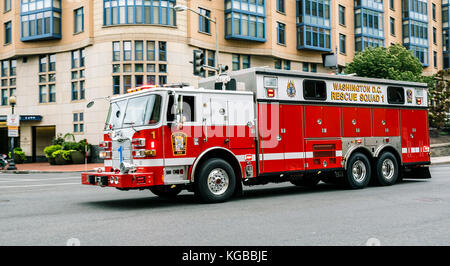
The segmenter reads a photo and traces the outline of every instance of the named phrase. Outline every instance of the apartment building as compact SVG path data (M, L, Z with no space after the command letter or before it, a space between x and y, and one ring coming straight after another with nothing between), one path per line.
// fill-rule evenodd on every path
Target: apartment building
M162 84L178 82L187 82L195 85L200 77L192 75L192 50L203 49L206 64L215 66L216 33L218 37L219 61L234 70L256 66L266 66L292 70L330 73L331 69L322 66L322 53L336 53L340 71L351 61L356 53L372 46L388 46L399 42L412 51L422 63L424 74L432 74L450 65L449 33L449 0L263 0L28 0L0 0L0 153L7 153L8 146L6 115L12 112L7 100L13 94L17 99L15 113L21 115L20 136L15 141L32 161L43 160L43 149L56 134L73 133L78 141L85 138L94 145L101 141L107 110L107 101L99 100L93 108L86 110L86 104L90 99L123 94L129 88L145 84ZM183 5L217 21L217 33L213 23L193 12L175 12L175 5ZM210 71L205 71L201 76L215 75Z

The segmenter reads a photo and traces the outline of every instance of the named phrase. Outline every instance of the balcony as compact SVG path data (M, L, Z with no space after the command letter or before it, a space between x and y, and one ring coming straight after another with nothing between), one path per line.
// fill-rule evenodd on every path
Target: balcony
M21 21L21 41L25 42L30 41L61 39L61 0L21 0L21 11L20 15Z
M225 39L234 40L243 40L261 42L266 42L266 0L225 0Z
M297 50L304 50L331 51L331 31L330 8L330 0L297 0Z

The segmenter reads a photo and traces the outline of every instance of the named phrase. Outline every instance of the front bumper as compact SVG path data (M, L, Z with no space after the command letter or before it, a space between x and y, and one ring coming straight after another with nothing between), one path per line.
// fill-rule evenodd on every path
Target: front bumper
M88 172L81 174L81 183L85 185L91 185L105 187L111 187L128 189L133 188L142 188L157 185L162 185L155 178L154 172L140 173L121 174L117 174L112 172L106 172L96 173Z

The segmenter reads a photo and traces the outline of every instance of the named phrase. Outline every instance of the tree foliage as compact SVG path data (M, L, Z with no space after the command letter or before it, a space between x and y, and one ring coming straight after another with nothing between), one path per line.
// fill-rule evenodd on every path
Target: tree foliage
M365 49L363 52L357 54L352 62L346 67L345 72L348 74L355 73L359 76L366 77L408 81L422 82L422 65L416 57L408 50L398 43L387 48L383 47L373 47Z
M429 117L429 125L439 129L445 127L446 119L446 113L450 107L449 93L450 83L450 71L440 71L438 75L428 76L422 76L423 67L419 60L408 50L398 43L387 48L381 47L366 48L363 52L357 54L352 62L348 64L345 70L346 74L354 73L359 76L367 77L428 83Z

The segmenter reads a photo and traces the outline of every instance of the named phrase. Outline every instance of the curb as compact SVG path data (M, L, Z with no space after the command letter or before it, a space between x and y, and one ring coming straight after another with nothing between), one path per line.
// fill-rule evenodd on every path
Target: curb
M0 173L8 173L13 174L11 173L18 174L24 174L41 173L74 173L91 172L95 172L94 170L80 171L50 171L32 170L0 170Z
M0 173L8 173L13 174L11 173L18 174L24 174L43 173L74 173L91 172L95 172L95 170L79 171L49 171L31 170L0 170ZM431 162L430 165L437 165L446 164L450 164L450 160L446 160L448 161L435 162Z

